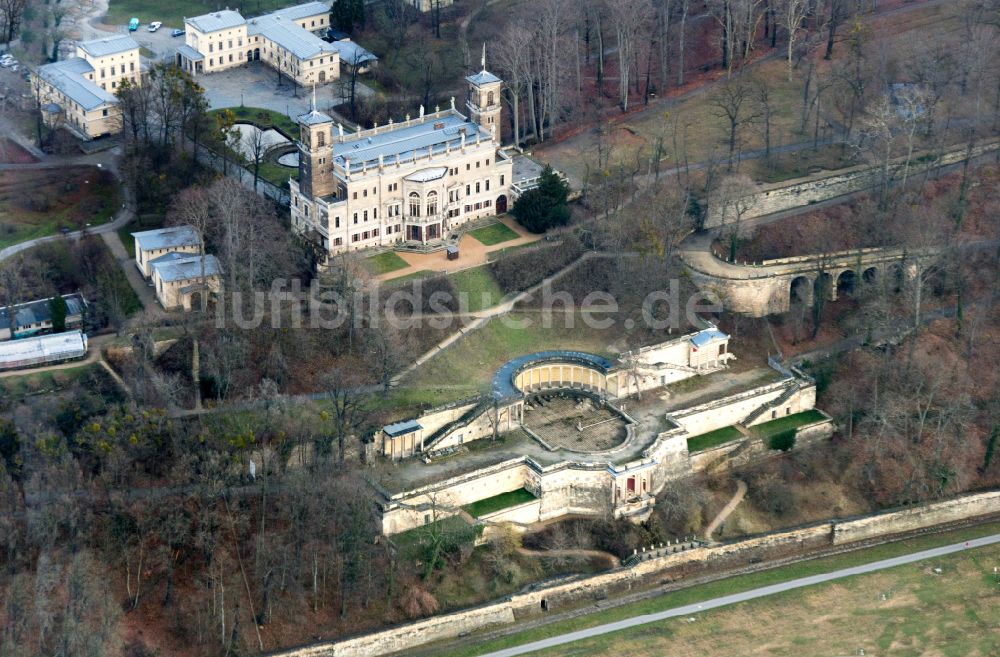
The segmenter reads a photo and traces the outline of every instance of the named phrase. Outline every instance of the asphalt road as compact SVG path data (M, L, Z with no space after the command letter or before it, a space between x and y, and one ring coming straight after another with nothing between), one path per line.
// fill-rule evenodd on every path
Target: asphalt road
M645 614L579 631L564 634L533 642L516 647L484 654L480 657L512 657L559 646L585 639L677 617L690 616L697 613L759 598L786 591L792 590L862 574L874 572L967 550L1000 543L1000 533L964 542L934 548L858 566L772 585L651 614Z

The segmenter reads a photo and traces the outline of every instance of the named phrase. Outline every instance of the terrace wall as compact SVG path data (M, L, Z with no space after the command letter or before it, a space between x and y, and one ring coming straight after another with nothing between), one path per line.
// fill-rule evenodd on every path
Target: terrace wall
M990 491L918 507L841 521L834 521L752 537L739 541L684 550L665 548L648 552L634 565L587 577L568 577L535 590L517 594L491 604L430 618L401 626L336 642L318 644L274 654L273 657L369 657L410 650L434 641L443 640L495 626L513 624L516 619L541 614L545 611L602 600L608 595L665 580L672 581L708 571L739 567L765 559L774 559L804 551L886 536L947 523L1000 513L1000 491Z

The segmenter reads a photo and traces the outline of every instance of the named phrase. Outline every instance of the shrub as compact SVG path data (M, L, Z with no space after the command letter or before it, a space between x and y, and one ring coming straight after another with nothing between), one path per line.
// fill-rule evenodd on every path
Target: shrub
M796 429L792 428L775 434L770 437L768 443L770 449L786 452L792 449L795 444Z
M504 255L489 265L491 271L504 294L523 290L537 283L561 269L581 255L583 251L582 245L575 236L568 236L558 245L515 251Z

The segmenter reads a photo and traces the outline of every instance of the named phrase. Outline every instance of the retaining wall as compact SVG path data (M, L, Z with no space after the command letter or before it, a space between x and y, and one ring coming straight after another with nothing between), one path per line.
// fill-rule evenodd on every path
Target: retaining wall
M653 552L632 567L621 567L609 572L587 577L572 577L480 607L434 617L402 626L333 643L322 644L276 653L273 657L370 657L409 650L425 644L498 625L513 623L518 618L543 612L549 610L604 598L612 593L627 590L638 584L647 584L655 577L673 580L708 570L742 566L759 560L777 558L806 549L826 547L899 533L974 517L1000 513L1000 491L991 491L908 509L841 521L825 522L810 526L771 533L721 545L707 546L674 552L667 549Z
M823 172L788 183L761 186L759 190L741 200L740 204L748 208L741 218L745 220L807 205L870 189L879 184L882 173L876 168L864 165L838 171L837 173ZM938 167L954 164L963 161L968 150L964 146L935 157L931 154L915 154L911 160L909 171L910 176ZM726 204L717 199L710 199L705 224L706 228L718 227L732 220L734 203ZM974 147L972 157L977 157L997 151L1000 146L1000 142L992 142ZM894 161L893 175L901 174L903 159Z

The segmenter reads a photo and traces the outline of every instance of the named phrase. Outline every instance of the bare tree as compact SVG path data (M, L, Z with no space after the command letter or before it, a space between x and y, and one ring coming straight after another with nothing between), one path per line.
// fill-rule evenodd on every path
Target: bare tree
M649 0L616 0L609 3L609 11L611 22L616 34L618 55L619 73L619 106L624 113L628 110L630 77L636 56L637 41L640 37L640 33L651 17Z
M787 42L786 54L788 73L788 81L791 82L793 78L793 58L794 48L799 32L802 28L805 18L809 16L813 3L809 0L780 0L780 13L783 26L786 32Z
M712 95L709 101L715 116L725 121L727 132L728 160L728 170L733 171L734 157L739 140L741 128L747 123L756 119L760 114L760 109L753 107L752 101L754 94L754 88L748 79L742 75L738 75L723 82Z

